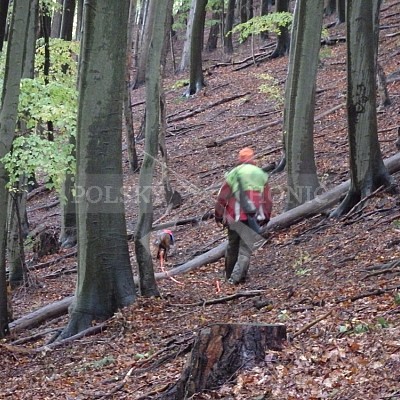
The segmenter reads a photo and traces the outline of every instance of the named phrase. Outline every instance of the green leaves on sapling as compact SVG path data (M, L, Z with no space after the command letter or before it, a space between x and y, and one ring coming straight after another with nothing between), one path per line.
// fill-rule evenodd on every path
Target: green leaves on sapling
M234 27L230 33L239 33L239 42L244 42L249 36L259 34L263 32L271 32L280 35L282 27L288 27L291 25L293 18L293 14L289 12L276 12L254 17L246 22L238 25Z

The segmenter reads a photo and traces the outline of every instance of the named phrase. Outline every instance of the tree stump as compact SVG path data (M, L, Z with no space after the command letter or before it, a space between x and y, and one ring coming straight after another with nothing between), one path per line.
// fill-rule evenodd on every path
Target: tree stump
M58 238L58 232L57 230L46 225L43 224L38 226L30 233L28 237L32 240L32 249L34 253L34 262L46 255L58 253L60 246Z
M256 324L215 324L201 330L195 341L190 357L178 382L158 398L165 400L180 400L187 399L197 393L207 389L212 390L217 389L236 375L239 370L246 368L251 368L264 362L266 349L281 350L283 342L286 338L286 327L282 325Z

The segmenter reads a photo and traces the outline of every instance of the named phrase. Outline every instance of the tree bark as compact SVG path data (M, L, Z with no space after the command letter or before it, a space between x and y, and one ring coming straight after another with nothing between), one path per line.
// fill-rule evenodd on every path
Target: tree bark
M191 37L190 54L190 73L189 86L187 90L187 96L189 96L198 93L205 85L202 67L202 55L204 36L204 31L205 17L206 13L205 10L208 0L195 0L195 5Z
M16 126L20 88L20 81L22 76L24 59L26 47L26 41L29 24L29 18L32 0L14 0L13 5L12 22L7 50L6 62L1 103L0 118L0 157L3 158L11 149ZM7 300L6 273L6 251L7 229L7 212L8 192L6 185L8 180L6 171L4 165L0 162L0 270L0 338L4 336L9 332L8 325Z
M177 383L159 398L163 400L177 400L188 399L196 393L206 390L213 390L217 389L234 378L240 370L251 368L258 365L265 365L265 358L266 350L281 350L286 337L286 327L282 325L250 324L215 324L200 331L181 377Z
M57 0L57 6L61 8L59 8L54 12L52 21L51 30L51 35L50 33L51 38L59 38L60 36L61 29L62 13L63 0Z
M3 49L4 41L5 41L5 37L7 22L7 16L8 12L9 0L0 0L0 53Z
M160 296L154 275L154 270L150 248L150 235L153 218L153 201L152 196L153 176L159 143L160 123L160 94L161 60L164 43L165 29L167 19L168 1L160 3L155 11L154 22L152 29L152 33L148 63L146 73L146 114L145 153L139 177L139 213L135 236L135 248L138 265L139 275L139 287L141 296Z
M191 4L187 21L186 34L183 48L182 53L181 60L179 68L179 72L183 72L186 71L190 64L190 51L191 43L192 27L194 19L194 12L195 8L196 0L191 0Z
M316 169L313 138L315 105L315 91L323 13L323 3L319 0L309 0L305 2L296 2L292 31L292 44L290 52L288 77L286 85L285 102L284 130L286 137L285 146L287 166L287 188L287 209L293 208L313 198L319 187Z
M275 49L270 56L270 58L275 58L284 56L288 54L290 45L290 38L289 31L288 27L280 27L280 34L278 35L276 48ZM283 12L289 10L289 0L276 0L276 12Z
M124 108L125 134L127 145L128 159L131 171L134 173L138 171L139 165L136 148L133 125L133 112L131 91L133 87L130 71L133 65L133 51L132 47L133 41L133 36L134 22L136 11L136 0L130 0L130 4L127 34L127 50L125 78L124 103Z
M233 52L233 44L232 35L230 32L232 31L234 22L234 18L235 4L236 0L228 0L227 8L224 27L224 41L223 39L224 46L224 50L225 54L232 54Z
M332 214L332 217L338 217L349 211L355 205L363 198L381 186L389 187L392 183L392 179L388 173L382 159L378 135L376 107L376 71L378 47L380 0L376 0L367 3L360 0L355 0L347 3L347 76L347 87L348 133L350 153L350 168L351 186L344 200Z
M135 88L139 87L145 83L147 65L149 60L150 44L155 15L157 11L158 5L156 0L147 0L140 6L145 8L144 15L144 19L139 31L138 48L137 56L136 61L136 67Z
M73 25L76 5L76 1L74 0L64 0L61 27L60 38L61 38L67 41L72 41Z
M77 159L76 192L78 219L78 274L76 294L71 310L69 323L62 333L61 338L69 337L89 327L93 320L103 320L109 318L119 309L132 303L136 297L128 248L124 204L122 193L122 158L121 154L123 89L125 72L128 12L129 2L110 2L106 0L85 0L85 28L82 44L79 89L80 96L77 125Z

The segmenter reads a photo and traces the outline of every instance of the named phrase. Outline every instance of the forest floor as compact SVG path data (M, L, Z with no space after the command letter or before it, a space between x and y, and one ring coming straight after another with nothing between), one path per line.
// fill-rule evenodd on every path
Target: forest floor
M196 395L196 399L400 399L400 268L391 262L400 259L400 204L398 195L382 191L372 197L362 212L354 212L336 221L319 214L284 229L272 231L265 244L253 254L248 283L234 287L227 284L223 276L223 259L176 277L178 283L169 278L158 281L161 298L141 298L106 322L102 332L58 347L43 347L56 331L67 323L67 314L35 328L14 333L0 344L0 399L131 399L152 399L179 378L191 344L200 329L214 323L281 323L286 325L289 339L281 351L267 351L265 364L240 372L238 376L217 389ZM282 145L282 108L258 89L265 81L263 74L274 76L282 92L287 72L287 57L270 60L241 69L244 59L251 61L250 44L239 46L232 60L223 63L224 56L217 51L204 56L207 87L195 97L182 98L183 89L173 85L187 75L169 75L165 81L168 121L167 145L173 185L183 197L183 205L167 214L161 186L155 188L155 223L166 222L201 216L212 210L224 173L235 165L238 150L247 145L256 149L258 165L263 166L280 160ZM330 189L349 178L346 108L346 43L339 43L322 49L317 84L315 138L315 152L320 182L324 189ZM67 249L37 260L31 252L27 253L35 286L16 289L12 295L14 318L18 318L45 305L73 295L76 281L76 249ZM378 127L382 153L386 158L398 152L395 143L400 123L400 64L399 1L384 1L381 18L379 61L386 74L391 105L378 111ZM197 224L174 227L176 247L168 262L168 268L179 265L221 243L227 234L210 219ZM41 192L29 200L29 217L32 228L42 223L59 232L60 212L57 207L48 207L58 198L54 192ZM133 230L137 208L134 194L139 175L130 173L126 159L124 165L128 230ZM286 176L284 172L270 176L274 202L273 216L284 213ZM138 122L144 110L142 89L134 92L135 112ZM240 135L217 146L209 147L213 142L266 124L271 125L257 132ZM237 293L257 294L208 305L206 300L219 299ZM344 27L330 28L331 37L343 36ZM321 321L300 333L301 329L322 317ZM136 274L136 264L131 241L132 263ZM143 153L143 141L137 144L140 157ZM49 261L47 268L32 267ZM267 306L259 308L258 303L269 300ZM398 185L399 175L394 173L394 181ZM158 169L155 182L159 181L160 173ZM273 37L266 43L273 45Z

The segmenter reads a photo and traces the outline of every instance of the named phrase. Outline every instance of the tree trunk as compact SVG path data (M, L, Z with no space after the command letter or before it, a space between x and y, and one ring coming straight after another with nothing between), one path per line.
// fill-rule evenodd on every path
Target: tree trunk
M337 217L347 212L363 198L381 186L386 187L392 185L392 180L385 167L382 158L378 136L376 108L376 71L378 44L380 0L367 3L360 0L355 0L347 3L347 73L348 77L347 87L348 132L350 152L350 169L351 185L348 193L338 208L331 215Z
M190 80L187 92L188 96L198 93L205 85L204 81L204 77L202 69L202 55L204 35L204 29L206 10L207 0L194 0L196 1L193 20L190 51Z
M305 2L296 2L292 32L292 45L290 53L288 78L286 84L284 129L286 136L285 150L286 150L288 189L287 196L287 208L290 209L314 198L317 193L319 186L316 170L313 139L315 103L315 91L323 13L323 3L319 0L309 0Z
M51 35L50 33L51 38L58 38L60 37L61 29L62 16L63 0L57 0L57 5L59 8L54 12L52 20L51 31Z
M187 22L186 33L184 44L182 52L181 60L179 68L179 72L183 72L186 71L190 64L190 51L192 31L192 28L194 20L194 13L196 2L198 0L191 0L191 6L190 8Z
M74 181L74 177L70 174L66 174L64 183L63 184L61 192L62 193L61 208L61 231L59 240L61 248L69 248L75 246L77 242L77 215L76 204L74 194L75 185ZM69 141L75 143L75 139L71 136ZM74 152L74 156L76 156L76 152Z
M278 35L276 48L271 55L270 58L275 58L287 55L289 51L290 43L290 39L288 27L280 27L280 34ZM276 0L276 12L280 12L289 11L289 0ZM298 4L298 2L295 3Z
M73 27L76 4L76 0L64 0L61 27L60 38L65 40L67 41L71 41L72 39Z
M10 151L15 132L20 90L20 81L22 76L23 66L26 44L26 39L28 35L29 17L32 1L22 0L13 0L12 24L8 43L0 115L0 158L2 158ZM8 333L7 293L6 280L6 249L7 227L7 213L8 191L6 187L7 181L7 174L5 170L4 165L0 162L0 268L0 338Z
M209 34L206 47L208 52L212 52L212 51L216 50L218 41L218 36L220 29L220 22L221 15L219 11L215 11L214 13L213 11L212 17L211 17L213 21L211 28L210 26Z
M136 11L136 0L130 0L130 4L128 24L127 35L127 50L125 78L124 103L124 117L126 137L128 157L130 168L133 173L137 172L139 168L139 165L136 148L133 125L133 116L131 90L132 92L133 84L130 72L133 62L133 51L132 47L133 41L133 34L134 22Z
M152 32L152 28L154 23L155 13L158 6L157 0L146 0L142 7L145 7L145 11L143 23L139 31L138 48L136 63L136 67L135 88L139 87L145 83L146 74L146 70L149 58L150 46L149 46L151 38Z
M224 50L225 54L232 54L233 52L233 46L232 35L230 32L232 31L234 22L234 16L235 4L236 0L228 0L228 2L225 20L224 29Z
M82 36L83 24L83 8L84 0L78 0L77 7L76 29L75 36L75 40L77 41L81 41Z
M334 14L336 11L336 1L338 0L325 0L324 5L324 15L327 16Z
M5 35L7 23L8 8L9 4L9 0L0 0L0 52L2 51L4 42L5 40Z
M338 24L346 22L346 0L337 0L336 3L337 17L337 22Z
M260 14L261 16L268 15L268 6L269 0L261 0L261 9ZM269 35L267 31L265 31L260 34L261 38L261 39L265 40L268 39Z
M143 296L160 296L154 275L154 271L150 246L150 235L153 218L153 203L152 196L153 176L159 143L160 123L160 78L161 72L160 68L163 49L165 42L164 38L166 30L168 4L167 0L158 5L156 9L150 46L152 50L149 54L148 64L146 72L146 114L145 153L139 179L139 213L135 236L135 248L138 265L140 294Z
M178 191L174 190L170 182L168 170L168 160L167 149L165 140L167 128L166 119L166 107L165 94L161 88L160 99L160 125L159 144L161 159L162 181L164 188L165 199L167 204L168 209L173 209L181 206L182 202L182 197Z
M103 320L109 318L119 309L132 303L135 299L135 290L129 256L124 206L122 194L122 159L121 155L123 90L125 73L128 12L129 6L128 2L110 2L106 0L85 0L85 29L82 43L79 88L80 95L77 125L77 160L76 193L78 216L78 273L76 295L71 310L69 323L62 333L61 338L69 337L89 327L93 320Z
M190 356L179 381L165 394L159 397L163 400L177 400L188 399L196 393L206 390L215 390L235 378L240 370L252 368L257 365L265 366L265 356L267 350L280 351L286 338L286 327L282 325L250 324L215 324L201 330L195 342Z

